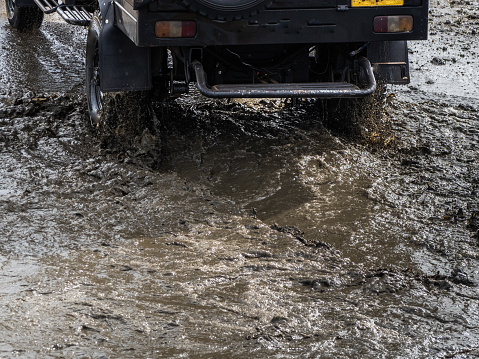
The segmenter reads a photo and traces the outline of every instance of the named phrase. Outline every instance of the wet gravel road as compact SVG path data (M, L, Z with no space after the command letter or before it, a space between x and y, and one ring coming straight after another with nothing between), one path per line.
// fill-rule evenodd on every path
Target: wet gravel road
M90 128L84 114L83 81L84 30L67 25L52 17L37 34L19 34L7 25L3 7L1 20L0 87L0 358L468 358L479 357L479 104L478 61L479 2L431 2L430 41L410 44L412 84L404 88L388 87L385 114L375 125L366 121L355 128L363 135L353 138L330 124L320 104L305 103L293 106L279 101L212 102L191 94L169 105L156 104L161 135L146 133L121 143Z

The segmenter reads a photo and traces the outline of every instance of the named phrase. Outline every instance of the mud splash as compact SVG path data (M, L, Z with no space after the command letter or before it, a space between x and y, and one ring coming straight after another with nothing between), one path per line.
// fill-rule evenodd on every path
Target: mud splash
M202 356L207 357L351 357L403 352L405 357L476 355L477 330L477 231L474 220L477 209L477 160L475 144L478 140L476 108L435 102L412 103L403 95L388 103L387 115L393 119L397 147L372 150L360 143L332 135L311 107L283 107L277 103L200 105L190 109L182 103L156 109L162 117L161 164L153 169L148 158L156 155L137 152L137 147L105 147L82 113L82 100L69 96L39 97L30 94L16 99L7 96L2 99L2 210L1 245L3 282L12 288L3 294L1 355L26 357L45 356L148 357Z

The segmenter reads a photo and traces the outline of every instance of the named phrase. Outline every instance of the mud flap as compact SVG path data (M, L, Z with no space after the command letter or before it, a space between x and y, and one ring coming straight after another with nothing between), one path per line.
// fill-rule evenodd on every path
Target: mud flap
M409 67L407 43L406 41L383 41L381 42L370 42L368 45L368 58L372 65L376 79L380 82L390 84L407 84L410 82Z
M137 91L148 90L152 88L152 81L150 57L150 49L146 47L137 47L114 23L114 6L113 2L104 2L100 1L100 5L102 20L102 29L100 33L99 45L100 67L100 82L101 92Z

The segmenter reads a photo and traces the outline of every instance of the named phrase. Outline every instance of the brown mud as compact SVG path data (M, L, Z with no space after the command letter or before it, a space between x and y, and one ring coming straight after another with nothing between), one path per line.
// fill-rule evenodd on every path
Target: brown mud
M82 33L62 33L71 27L55 21L45 23L38 37L49 39L60 47L51 49L58 58L65 50L74 66L56 75L46 60L39 60L48 71L40 76L34 69L25 74L2 70L0 97L0 358L267 358L470 358L479 356L479 116L479 98L474 88L452 90L475 70L479 45L472 40L470 32L478 27L479 2L449 3L441 1L432 3L431 32L431 41L411 44L412 84L405 88L387 87L383 114L374 121L348 117L337 126L322 103L289 104L282 101L213 101L200 98L195 92L169 104L156 104L153 108L158 127L116 131L92 129L85 115L82 81ZM439 40L450 44L447 51L456 56L456 74L449 73L449 82L423 83L421 78L436 75L437 63ZM0 58L11 63L21 44L3 46ZM3 19L0 34L5 40L16 35ZM458 15L469 32L451 32ZM41 81L24 80L45 76ZM469 50L462 50L469 38Z

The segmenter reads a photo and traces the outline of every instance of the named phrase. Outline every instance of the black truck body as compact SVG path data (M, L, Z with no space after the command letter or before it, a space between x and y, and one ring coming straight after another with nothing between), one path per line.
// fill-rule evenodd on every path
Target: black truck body
M366 97L375 91L377 82L400 84L409 83L407 41L427 39L428 0L112 0L6 0L10 23L15 26L10 15L16 9L36 7L43 13L58 12L68 23L91 27L87 44L87 98L96 96L97 102L101 102L101 94L106 92L155 90L163 96L173 96L187 91L191 82L196 82L201 93L210 97L298 97L309 98Z

